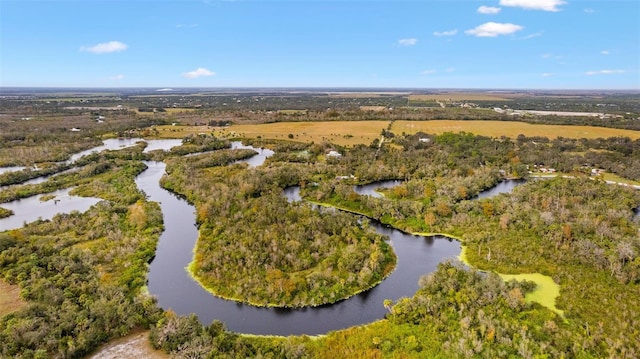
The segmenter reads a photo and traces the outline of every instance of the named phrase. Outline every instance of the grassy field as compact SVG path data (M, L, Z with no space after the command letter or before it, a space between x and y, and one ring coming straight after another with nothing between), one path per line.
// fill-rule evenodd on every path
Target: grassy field
M449 93L426 94L416 95L410 95L408 99L411 101L444 101L448 100L455 101L511 101L511 99L500 95L496 95L484 93L474 93L454 92Z
M217 128L209 126L179 126L166 125L162 126L157 126L153 127L158 131L157 137L162 138L183 138L189 135L196 134L202 134L200 133L210 134Z
M440 134L446 132L452 132L456 133L462 131L497 138L503 136L515 138L520 134L528 136L540 136L552 138L562 137L571 138L604 138L620 136L628 137L632 139L636 139L640 138L640 131L627 130L587 126L549 125L540 125L514 121L476 121L454 120L435 120L433 121L397 121L393 124L391 131L397 134L405 133L412 134L420 131L431 134Z
M329 141L336 144L346 146L350 146L358 144L369 144L375 139L379 138L383 129L387 128L389 121L337 121L335 122L287 122L266 124L248 125L235 125L224 128L216 133L222 136L255 138L259 136L266 139L271 139L290 140L302 142L312 142L319 143L325 141ZM292 138L288 135L291 134Z
M4 282L5 281L0 280L0 318L10 313L18 310L26 306L26 302L19 296L20 288L16 285L11 285Z
M226 137L240 137L291 140L302 142L314 142L318 143L326 140L340 145L351 146L358 144L369 144L375 139L379 138L382 131L389 125L388 121L331 121L327 122L283 122L267 124L235 125L224 127L200 126L157 126L158 138L182 138L190 134L213 133L217 136ZM626 130L587 126L543 125L529 124L523 122L507 121L436 120L432 121L397 121L393 123L391 131L397 134L407 133L412 134L420 131L431 134L441 134L445 132L467 132L497 138L503 136L514 138L521 134L528 136L540 136L552 138L560 137L573 138L603 138L623 136L633 139L640 139L640 131Z

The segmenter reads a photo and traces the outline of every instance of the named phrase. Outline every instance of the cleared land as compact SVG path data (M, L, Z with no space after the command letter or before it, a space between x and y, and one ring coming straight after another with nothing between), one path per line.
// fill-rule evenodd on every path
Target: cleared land
M0 318L10 313L18 310L26 306L26 302L19 296L20 290L19 286L15 285L11 285L4 282L0 280Z
M621 136L628 137L632 139L636 139L640 138L640 131L627 130L588 126L550 125L542 125L513 121L488 121L444 120L435 120L433 121L397 121L393 123L391 131L399 134L404 132L410 134L412 134L420 131L431 134L439 134L447 132L467 132L492 137L499 137L503 136L514 138L521 134L528 136L539 136L551 138L563 137L570 138L605 138Z
M113 340L98 349L94 354L89 357L91 359L117 359L121 358L142 359L164 359L170 357L162 351L153 349L148 339L149 331L138 331L121 338Z

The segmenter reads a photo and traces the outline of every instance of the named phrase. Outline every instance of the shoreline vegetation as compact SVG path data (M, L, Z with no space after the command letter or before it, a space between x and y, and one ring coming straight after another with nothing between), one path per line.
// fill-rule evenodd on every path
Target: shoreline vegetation
M306 205L288 203L280 192L288 183L278 181L296 179L282 172L285 168L277 169L263 168L247 169L243 166L195 171L190 169L191 158L185 161L173 161L167 167L168 175L162 179L162 187L185 197L196 206L199 233L192 262L187 267L190 274L203 288L219 297L259 306L296 308L329 304L352 297L375 286L390 274L395 267L396 257L391 247L382 237L347 214L318 212ZM231 224L239 221L252 225L249 230ZM252 187L246 184L257 176L263 180ZM234 194L231 188L241 189ZM207 187L204 183L216 183ZM215 174L221 171L225 176Z
M560 137L549 128L542 135L490 137L454 130L441 133L398 131L393 126L394 120L446 118L473 120L475 116L507 122L509 115L460 108L402 109L407 97L357 97L360 106L393 106L399 110L362 111L345 106L329 111L326 100L303 97L300 104L318 104L306 111L240 110L230 96L197 96L198 100L225 101L231 110L218 111L213 103L195 111L143 112L124 110L104 115L81 109L59 109L55 103L43 103L36 114L30 112L33 99L3 101L10 115L0 118L3 129L0 163L23 165L66 160L72 153L97 145L96 135L137 136L181 135L182 125L214 125L189 137L193 144L167 153L143 153L140 146L92 155L76 165L80 171L58 175L44 183L2 189L2 202L76 185L76 193L106 199L84 213L70 213L0 233L0 277L18 291L26 306L0 317L0 356L29 358L82 357L109 340L148 327L151 345L173 356L295 358L354 357L464 358L469 357L639 357L640 259L639 221L632 210L640 206L640 193L628 186L607 185L606 180L640 181L640 140L619 136L604 138ZM306 231L288 225L303 221L340 238L369 238L369 257L357 257L359 241L352 240L355 262L388 269L384 249L374 244L383 239L367 235L366 225L353 220L354 215L321 214L286 202L281 193L286 186L301 185L301 196L309 201L342 207L412 234L448 234L462 243L467 262L481 271L448 261L420 280L420 287L412 296L383 302L389 313L382 320L317 336L250 336L229 332L220 321L202 325L196 316L182 316L160 309L144 290L146 274L162 229L162 214L157 204L148 202L132 181L145 168L140 160L165 160L168 174L161 184L196 204L198 227L204 238L215 239L193 257L211 272L217 261L235 269L242 260L246 268L272 262L297 273L317 261L312 255L287 256ZM211 132L261 122L336 120L347 119L385 119L387 125L369 142L344 146L338 138L357 139L357 121L346 122L353 134L330 129L314 143L295 142L298 134L287 130L277 142L257 134L250 140L254 146L269 147L277 152L261 169L228 162L235 154L216 142L212 154L179 157L197 151L199 141L216 141ZM622 112L604 120L531 115L522 120L540 124L592 124L637 130L637 95L612 98ZM509 193L476 201L475 194L505 178L528 178L535 164L572 177L529 181ZM593 106L610 99L525 98L510 101L510 108L544 106ZM531 274L539 274L560 288L553 310L538 303ZM401 178L402 184L382 191L383 199L354 194L352 176L362 183ZM273 294L286 303L286 279L269 267ZM161 107L164 96L138 99L137 107ZM329 278L315 277L324 298L337 291L321 282ZM522 273L524 281L506 280L496 273ZM503 107L498 99L482 101L484 107ZM15 119L34 116L41 126L32 129L32 122ZM259 291L262 283L254 278L250 289ZM162 132L153 126L179 123ZM275 246L266 250L251 246L255 243ZM365 271L361 279L373 279L373 272ZM103 123L92 120L99 115L105 117ZM290 218L281 223L268 218ZM341 266L335 275L349 271ZM228 271L228 283L236 281ZM20 181L31 174L15 176ZM317 252L332 252L319 246ZM12 183L13 176L2 177Z

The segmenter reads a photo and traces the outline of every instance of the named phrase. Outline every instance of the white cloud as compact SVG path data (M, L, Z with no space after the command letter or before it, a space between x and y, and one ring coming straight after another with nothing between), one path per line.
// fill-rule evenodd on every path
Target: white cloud
M490 15L494 14L498 14L501 10L501 8L497 7L483 6L485 5L481 6L477 9L477 11L478 13Z
M539 32L527 35L521 38L521 39L525 40L542 36L543 34L543 32L541 31Z
M117 52L123 51L127 49L128 45L118 41L108 41L110 42L96 44L96 45L88 47L80 47L80 51L86 52L90 52L95 54L99 54Z
M565 58L561 55L555 55L551 53L541 54L541 58L546 59L555 59L557 60Z
M550 77L554 75L553 73L543 73L542 76L545 77Z
M216 72L213 72L205 68L200 67L193 71L183 73L182 75L185 77L190 78L196 78L206 76L214 76Z
M608 50L602 50L600 53L603 55L609 55L610 53L610 51Z
M594 9L590 8L585 8L584 11L586 13L595 13L596 11Z
M418 40L415 38L405 38L407 39L402 39L398 40L398 44L401 46L412 46L416 44Z
M509 23L502 23L488 22L478 26L476 28L465 31L465 33L479 37L495 37L501 35L506 35L514 33L523 29L522 26Z
M428 75L436 73L438 71L434 70L430 69L431 70L425 70L420 73L423 75Z
M445 72L449 72L450 73L455 71L456 69L452 67L448 67L450 68L445 69Z
M560 11L559 6L566 4L566 1L560 0L500 0L499 4L502 6L517 7L529 10L539 10L555 12Z
M115 80L113 81L121 80L125 78L125 76L121 74L120 74L110 77L110 80Z
M621 74L626 72L623 70L600 70L598 71L589 71L584 74L591 76L592 75L602 75Z
M453 30L438 32L433 32L433 35L436 36L440 37L445 36L452 36L456 35L458 31L457 29L453 29Z

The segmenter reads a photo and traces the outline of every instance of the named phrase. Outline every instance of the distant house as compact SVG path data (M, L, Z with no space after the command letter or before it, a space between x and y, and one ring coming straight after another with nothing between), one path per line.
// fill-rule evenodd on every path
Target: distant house
M354 175L351 175L347 176L336 176L336 179L341 180L351 179L355 179L356 177Z
M335 157L333 158L341 157L342 155L342 154L334 150L332 150L328 152L326 156L329 157Z
M79 132L82 130L78 128L73 128L69 131L74 132Z
M432 140L429 138L421 138L420 137L419 142L428 143Z

